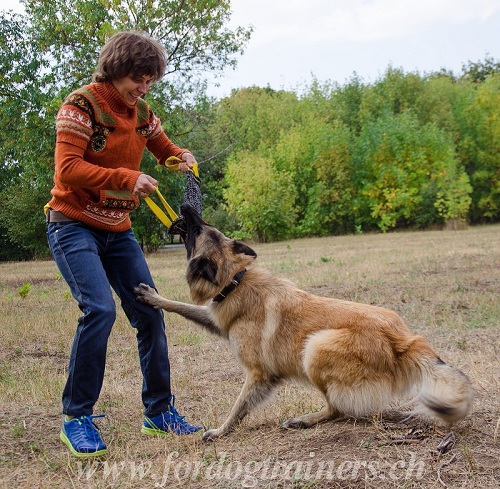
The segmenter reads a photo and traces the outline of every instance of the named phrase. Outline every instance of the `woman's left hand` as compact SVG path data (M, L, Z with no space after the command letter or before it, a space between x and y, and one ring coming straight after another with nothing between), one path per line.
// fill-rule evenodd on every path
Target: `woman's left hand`
M182 154L182 160L179 164L179 170L183 172L185 172L192 168L193 166L196 162L195 158L191 153L187 152Z

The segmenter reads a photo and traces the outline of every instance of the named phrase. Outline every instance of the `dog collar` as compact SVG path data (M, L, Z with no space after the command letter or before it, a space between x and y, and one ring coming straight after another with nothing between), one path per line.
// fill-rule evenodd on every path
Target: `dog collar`
M233 278L230 284L223 289L217 296L213 298L213 301L219 303L230 293L239 285L246 271L246 269L244 269L236 274Z

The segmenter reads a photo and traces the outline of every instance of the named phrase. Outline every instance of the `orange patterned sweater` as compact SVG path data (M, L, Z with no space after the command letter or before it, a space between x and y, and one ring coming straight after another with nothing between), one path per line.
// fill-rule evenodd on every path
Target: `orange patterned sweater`
M131 227L129 213L138 207L139 199L131 193L140 174L139 168L145 147L155 156L160 164L165 164L166 159L171 156L181 157L188 150L180 148L171 142L165 133L160 121L141 98L135 107L128 106L111 83L92 83L70 94L64 102L57 115L54 186L51 192L50 208L60 211L69 218L80 221L98 229L119 232L127 230Z

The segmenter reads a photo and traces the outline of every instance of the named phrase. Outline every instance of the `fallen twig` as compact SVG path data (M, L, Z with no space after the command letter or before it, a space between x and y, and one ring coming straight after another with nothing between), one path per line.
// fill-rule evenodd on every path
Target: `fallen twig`
M441 470L445 467L449 465L454 462L456 458L456 454L453 454L449 460L442 463L437 470L438 481L446 488L448 487L441 477Z

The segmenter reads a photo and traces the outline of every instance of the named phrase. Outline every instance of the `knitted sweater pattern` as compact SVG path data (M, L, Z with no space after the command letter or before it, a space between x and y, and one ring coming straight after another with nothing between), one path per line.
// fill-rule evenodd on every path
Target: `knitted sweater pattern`
M128 106L111 83L92 83L70 94L63 103L56 117L56 143L54 185L49 206L64 213L68 217L103 230L120 232L131 228L129 213L140 205L138 198L131 193L140 174L139 168L145 147L151 151L161 165L171 156L181 157L186 150L174 145L165 134L160 121L144 100L139 99L136 106Z

